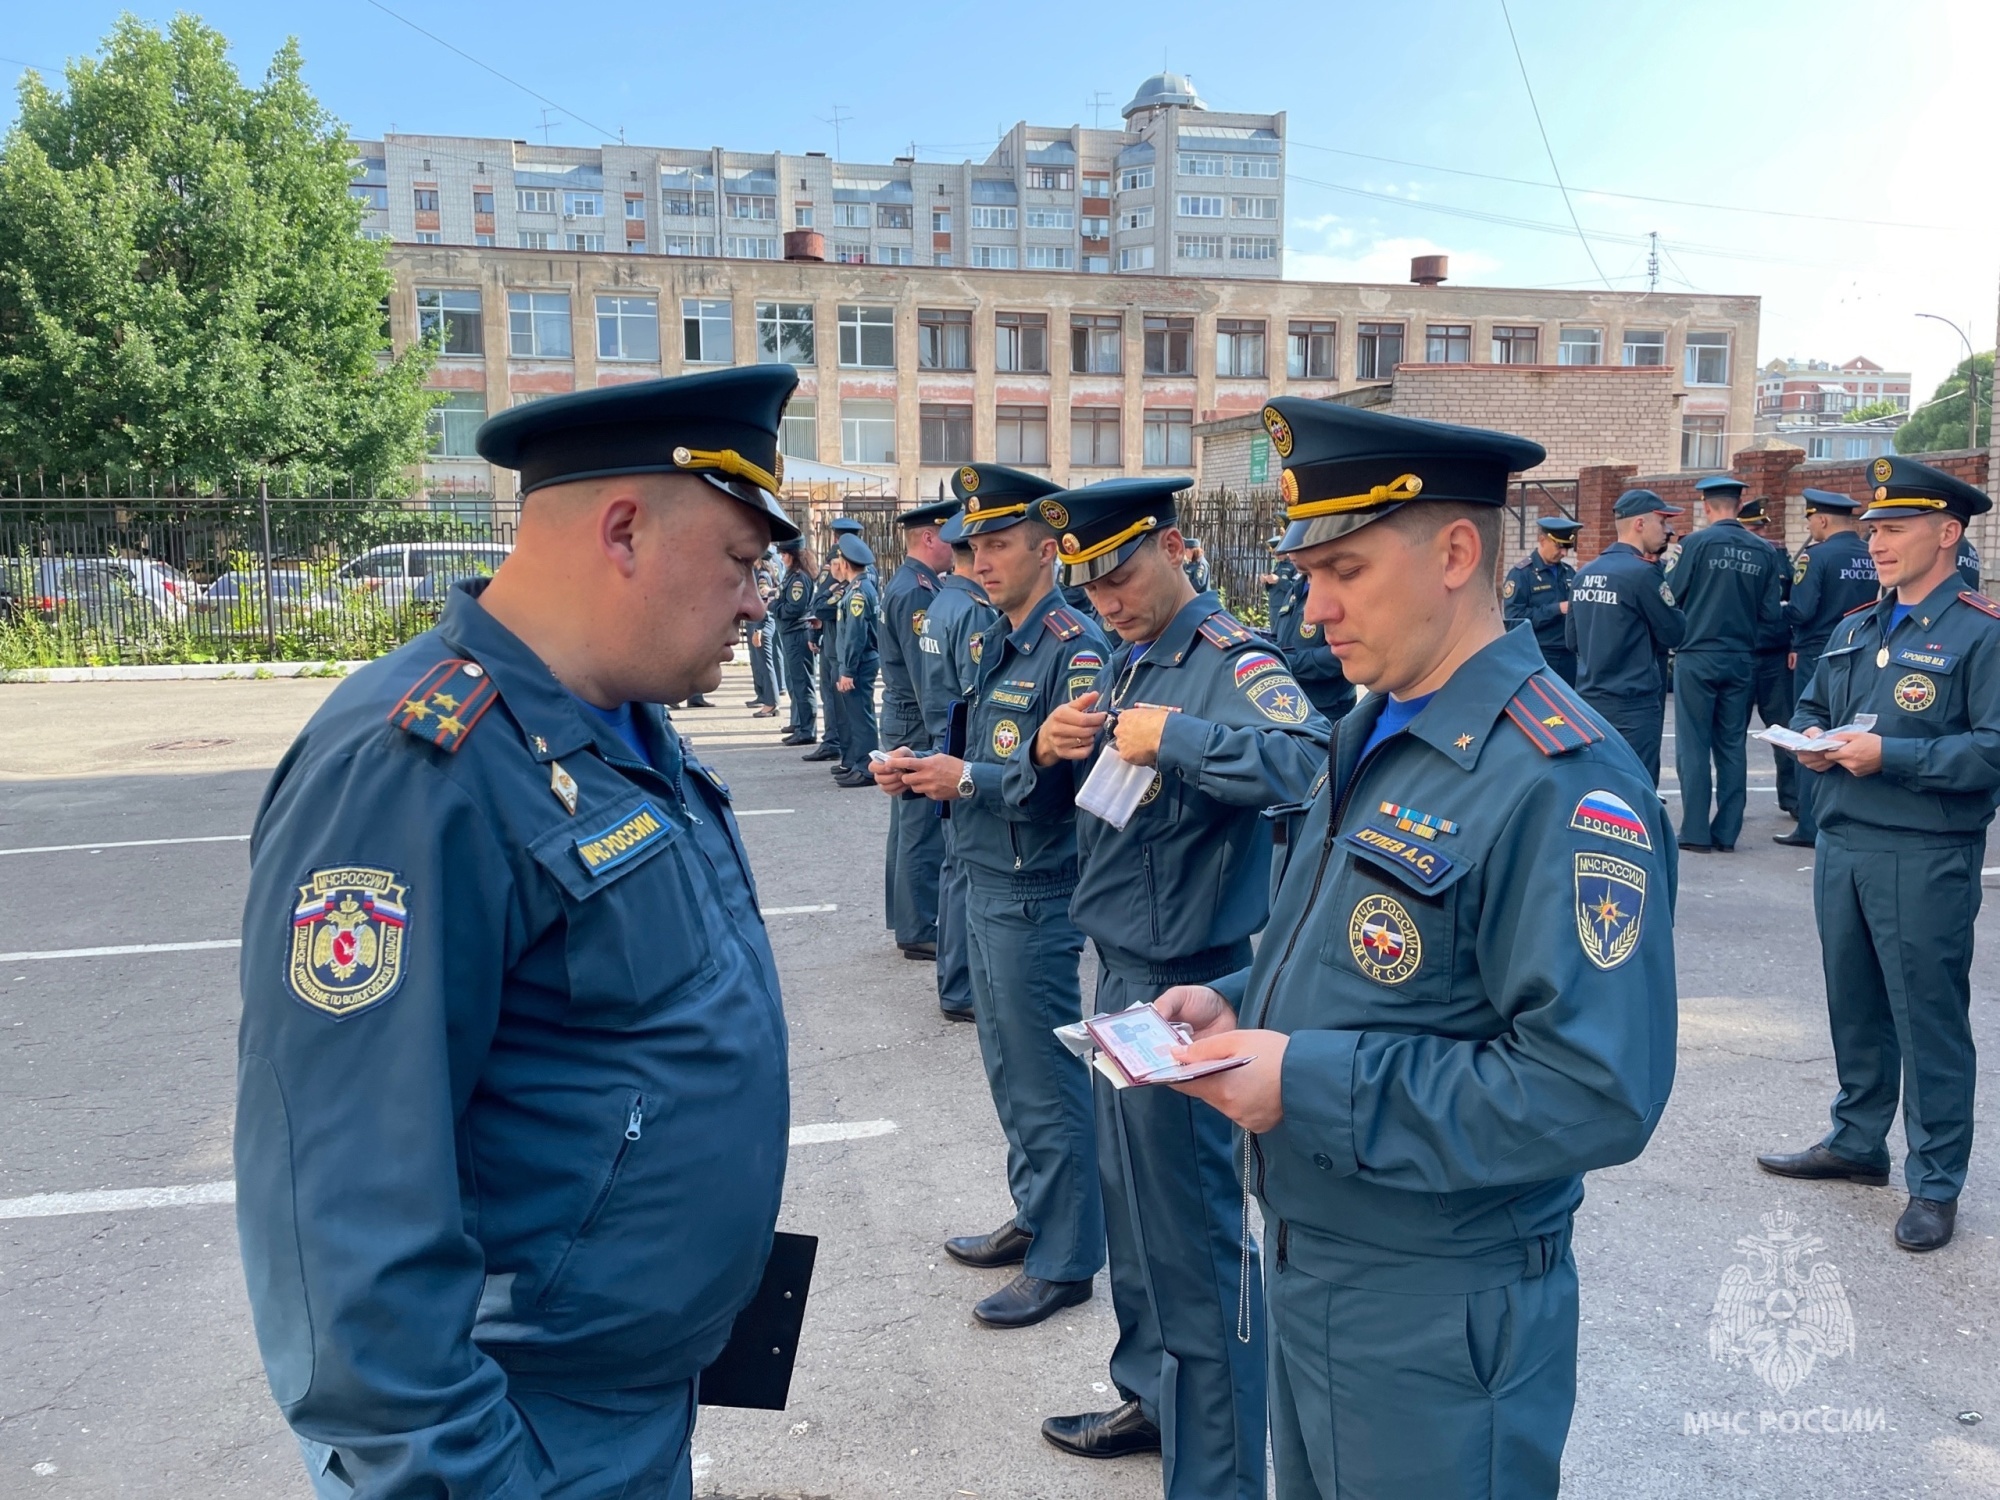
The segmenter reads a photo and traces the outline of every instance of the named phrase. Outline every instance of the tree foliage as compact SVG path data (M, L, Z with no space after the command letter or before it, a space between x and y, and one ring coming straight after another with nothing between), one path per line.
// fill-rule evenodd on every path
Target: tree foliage
M1848 412L1843 418L1844 423L1858 423L1881 417L1895 416L1903 410L1893 398L1882 398L1877 400L1865 403Z
M1976 446L1983 447L1990 443L1991 411L1995 356L1990 350L1960 363L1951 376L1939 384L1929 403L1918 409L1896 434L1897 452L1912 454L1965 448L1967 439L1967 388L1969 367L1977 369L1978 425Z
M306 88L295 41L278 51L260 88L243 85L220 33L183 14L162 33L127 14L107 38L100 56L70 63L60 92L24 74L18 121L0 145L0 469L59 471L149 469L222 484L237 476L276 475L298 489L348 481L407 487L435 397L423 388L429 348L391 358L382 306L393 285L380 246L358 236L362 206L348 194L352 158L346 134Z

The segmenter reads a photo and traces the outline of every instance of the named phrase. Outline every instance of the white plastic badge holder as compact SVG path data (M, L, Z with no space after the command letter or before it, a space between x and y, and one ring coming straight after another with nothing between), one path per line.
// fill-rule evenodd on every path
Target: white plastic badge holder
M1153 768L1134 764L1122 758L1113 745L1107 744L1076 797L1075 805L1122 831L1140 804L1156 773Z

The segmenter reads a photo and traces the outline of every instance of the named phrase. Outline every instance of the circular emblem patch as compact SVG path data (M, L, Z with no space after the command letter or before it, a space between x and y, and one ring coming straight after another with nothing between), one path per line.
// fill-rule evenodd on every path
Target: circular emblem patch
M1160 773L1156 771L1146 791L1142 795L1139 805L1143 806L1152 802L1158 797L1163 786L1163 779Z
M1901 678L1895 685L1894 698L1898 707L1906 712L1914 713L1924 711L1934 703L1937 695L1934 682L1925 674L1913 673Z
M1294 443L1292 430L1284 417L1274 408L1268 406L1263 410L1262 419L1273 446L1282 460L1288 458L1292 452Z
M1020 744L1020 732L1017 724L1011 720L1003 720L995 725L991 738L991 745L996 755L1003 759L1007 758Z
M1886 484L1893 472L1893 467L1890 461L1885 457L1878 457L1872 467L1873 477L1878 484Z
M1514 596L1517 590L1516 581L1510 577L1504 582L1502 593L1503 598L1510 599Z
M1395 898L1379 894L1365 897L1356 907L1350 920L1350 948L1358 968L1367 976L1383 984L1393 985L1403 983L1417 972L1422 960L1421 936L1407 909Z
M1300 625L1300 634L1302 638L1309 639L1315 638L1318 633L1317 623L1307 622Z
M980 477L976 469L970 466L963 466L958 472L957 476L960 488L969 496L979 488Z
M1064 506L1052 499L1044 499L1039 504L1040 513L1044 521L1051 527L1059 531L1064 530L1069 525L1069 514Z
M919 610L912 615L912 632L914 636L922 636L927 615L927 611Z
M1298 481L1294 472L1288 469L1282 473L1280 483L1281 495L1287 505L1297 505L1299 497Z

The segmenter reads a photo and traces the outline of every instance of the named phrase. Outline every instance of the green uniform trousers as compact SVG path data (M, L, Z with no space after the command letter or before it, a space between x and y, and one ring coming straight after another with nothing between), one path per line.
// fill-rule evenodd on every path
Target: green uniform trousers
M1887 1134L1900 1094L1908 1149L1904 1175L1910 1195L1944 1202L1958 1197L1966 1175L1972 1137L1976 1060L1969 1015L1973 923L1981 903L1980 864L1984 839L1886 833L1856 836L1821 828L1816 850L1814 891L1839 1088L1831 1110L1833 1128L1823 1144L1845 1158L1871 1165L1888 1165Z
M1740 836L1747 797L1747 734L1755 687L1752 653L1682 653L1675 657L1674 694L1676 735L1676 765L1682 796L1681 841L1732 849Z
M1558 1494L1562 1453L1574 1405L1579 1287L1573 1258L1566 1247L1545 1274L1474 1292L1404 1293L1339 1285L1277 1263L1275 1226L1268 1238L1266 1285L1271 1317L1269 1403L1277 1500L1548 1500Z

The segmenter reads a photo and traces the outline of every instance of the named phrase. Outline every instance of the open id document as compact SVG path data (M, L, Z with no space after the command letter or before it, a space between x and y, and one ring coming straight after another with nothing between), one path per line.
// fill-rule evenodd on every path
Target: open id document
M1830 748L1826 740L1839 735L1872 732L1877 721L1876 714L1856 714L1850 722L1824 731L1822 736L1809 737L1783 726L1767 726L1752 736L1780 748L1796 753L1801 750L1822 750Z
M1149 1002L1054 1029L1056 1037L1075 1055L1086 1059L1118 1089L1186 1081L1242 1066L1253 1060L1249 1055L1182 1065L1174 1060L1170 1049L1190 1043L1193 1034L1185 1024L1167 1022Z

